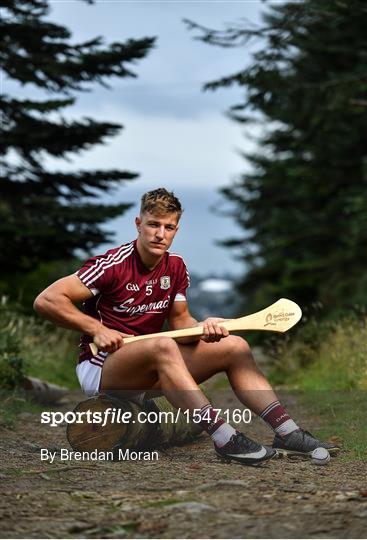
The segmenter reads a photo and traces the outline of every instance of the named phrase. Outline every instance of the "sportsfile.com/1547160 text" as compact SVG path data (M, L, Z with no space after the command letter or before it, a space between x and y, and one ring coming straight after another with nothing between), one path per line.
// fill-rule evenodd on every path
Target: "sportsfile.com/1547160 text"
M200 413L200 409L187 410L178 409L174 411L140 411L135 415L130 411L124 411L118 408L111 407L103 411L70 411L66 412L56 411L43 411L41 414L41 424L49 424L52 428L64 423L70 424L87 422L90 423L101 424L103 428L108 423L122 423L126 424L133 423L178 423L182 415L187 423L191 422L198 424L203 421L217 421L219 417L223 418L227 423L243 423L247 424L251 422L252 414L250 409L225 409L215 408L215 419L209 418L209 411L207 418Z

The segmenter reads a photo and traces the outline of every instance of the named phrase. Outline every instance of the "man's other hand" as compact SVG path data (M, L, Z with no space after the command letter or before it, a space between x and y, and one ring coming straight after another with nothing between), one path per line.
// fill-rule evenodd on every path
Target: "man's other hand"
M132 335L125 334L115 330L105 327L93 336L93 342L97 347L99 351L105 351L103 352L113 353L124 345L123 338L130 337Z
M201 337L202 340L206 342L217 342L229 335L229 331L224 327L219 324L227 319L220 318L210 317L198 324L203 325L204 333Z

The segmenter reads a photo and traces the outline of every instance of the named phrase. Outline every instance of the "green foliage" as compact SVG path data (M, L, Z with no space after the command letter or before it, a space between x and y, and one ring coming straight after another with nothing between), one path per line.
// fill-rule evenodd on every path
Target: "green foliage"
M325 322L321 324L311 320L298 334L296 340L279 342L271 378L274 382L292 384L303 390L367 390L367 319L349 316L337 322Z
M0 388L7 390L12 389L20 385L23 379L23 362L22 358L21 358L11 351L12 347L7 344L6 346L0 345Z
M78 386L75 369L78 352L78 335L70 331L55 327L49 323L24 314L23 309L18 306L10 305L3 299L0 305L0 388L9 390L20 386L25 375L37 377L46 381L72 388Z
M336 437L336 442L341 444L344 451L349 452L342 459L367 459L367 431L365 415L367 400L367 317L349 316L337 321L319 323L315 318L305 324L294 339L287 339L279 342L274 357L270 378L273 383L282 385L286 384L297 391L297 398L310 415L320 417L321 423L317 435L326 440L332 436Z
M37 320L33 319L32 324L29 329L25 329L22 338L22 354L27 360L27 364L29 365L28 374L68 388L79 388L79 385L75 370L79 351L78 346L79 338L79 334L62 328L55 328L51 323L45 322L41 323Z
M240 252L247 271L240 288L248 306L255 308L270 304L279 296L292 298L304 307L318 300L323 304L325 314L353 308L355 304L367 305L366 263L367 215L367 146L367 112L365 66L367 51L367 8L360 0L343 1L327 0L321 3L317 0L270 4L263 16L264 24L259 28L242 21L222 31L211 30L189 23L200 32L201 39L211 44L228 47L247 47L250 40L256 39L258 47L248 68L206 85L209 90L236 84L244 89L243 100L231 109L230 116L241 124L260 123L263 127L257 152L244 155L252 170L221 191L231 204L233 217L244 232L241 238L228 239L227 245Z
M24 391L16 387L11 390L5 390L0 388L0 426L3 426L9 429L16 427L17 421L20 414L25 412L28 413L33 412L39 414L44 410L44 406L27 398Z
M19 338L17 330L17 319L12 311L8 308L5 297L2 297L0 305L0 390L10 390L20 386L23 380L25 367L23 358L21 354L21 341Z
M8 333L8 329L0 325L0 389L6 390L10 390L20 385L23 380L24 374L24 364L23 360L20 356L20 347L18 342L15 337Z
M15 273L11 275L4 277L0 281L0 296L12 297L17 304L21 305L21 312L24 314L34 314L33 307L33 303L36 296L52 282L67 275L74 273L81 265L81 261L77 259L73 258L66 260L57 260L49 262L43 262L36 266L28 272L24 274Z
M46 95L45 100L23 99L6 94L0 97L0 106L2 117L2 135L0 146L2 176L0 180L0 254L1 282L12 280L19 284L24 276L40 264L72 258L77 251L89 252L96 246L109 240L112 234L101 226L108 220L121 214L132 205L120 201L110 204L102 204L99 199L103 193L109 192L122 183L136 178L137 174L129 171L112 169L98 170L47 170L44 164L46 158L70 159L71 156L90 149L118 133L122 126L116 123L98 122L90 118L67 120L63 115L64 109L74 104L76 92L87 91L90 83L98 83L105 86L108 77L137 77L131 67L136 61L145 57L154 44L154 38L130 39L125 42L105 45L101 36L84 43L72 43L68 28L50 22L47 18L49 9L47 0L13 0L3 5L0 26L2 37L1 63L4 76L24 87L33 87ZM6 292L13 297L16 289L11 288Z
M326 440L333 439L336 444L340 445L342 449L342 453L338 456L338 460L349 461L356 459L367 461L367 431L365 415L367 400L367 394L366 390L310 390L312 389L301 392L297 392L297 400L301 405L312 417L316 417L321 420L321 424L317 432L317 436L322 440Z
M31 376L69 388L77 388L78 384L75 369L78 352L77 344L78 336L69 331L54 327L50 324L25 314L23 307L14 304L10 305L3 296L0 303L0 424L10 428L15 426L18 415L23 412L34 412L38 413L44 408L40 404L34 403L27 392L23 388L24 377Z

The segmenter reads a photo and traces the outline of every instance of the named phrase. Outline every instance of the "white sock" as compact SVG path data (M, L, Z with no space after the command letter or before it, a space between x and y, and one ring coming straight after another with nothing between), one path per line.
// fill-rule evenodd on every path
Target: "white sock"
M228 443L231 438L236 432L236 431L231 425L227 423L223 423L210 436L214 443L219 447L221 447Z
M294 431L299 429L299 426L291 419L290 419L285 422L274 429L274 431L283 437L289 434Z

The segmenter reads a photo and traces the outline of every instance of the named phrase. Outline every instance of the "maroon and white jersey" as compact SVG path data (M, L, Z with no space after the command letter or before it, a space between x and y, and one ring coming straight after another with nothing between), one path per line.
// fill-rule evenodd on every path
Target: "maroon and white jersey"
M186 290L190 282L189 277L184 260L180 256L167 251L158 265L152 270L145 268L137 249L135 241L107 251L105 254L90 258L76 274L85 286L89 288L94 296L83 303L85 313L101 321L105 326L127 334L138 335L160 332L164 322L168 315L174 301L186 301ZM90 357L89 343L93 340L89 335L82 335L80 344L81 350L79 362Z

